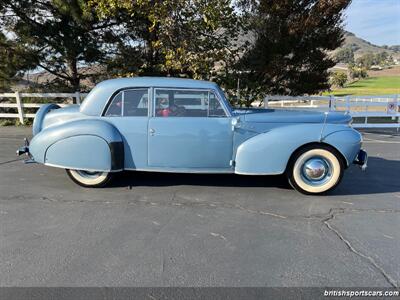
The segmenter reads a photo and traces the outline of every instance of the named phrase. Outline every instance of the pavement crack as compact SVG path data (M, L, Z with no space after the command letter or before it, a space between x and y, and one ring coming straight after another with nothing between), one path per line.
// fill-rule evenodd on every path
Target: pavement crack
M166 268L166 264L164 250L162 247L160 250L161 266L161 275L164 274Z
M343 208L340 207L336 208L331 208L327 213L321 214L315 214L307 216L301 216L300 218L306 219L325 220L326 218L330 218L332 214L336 215L341 213L354 212L365 212L386 213L400 213L400 210L392 209L367 209L347 208ZM288 218L295 218L298 216L285 216Z
M167 202L159 203L161 202L151 202L145 199L136 199L129 201L129 204L135 205L136 204L140 204L154 206L168 206L184 208L191 207L200 207L214 209L218 208L237 209L250 213L255 214L272 216L273 217L282 219L286 219L288 217L274 212L263 210L255 210L244 207L238 204L233 205L219 202L214 202L210 203L194 201L194 202L187 201L187 199L181 197L174 192L173 194ZM179 201L184 200L186 201Z
M400 213L400 210L394 209L357 209L349 208L344 210L351 212L368 212L385 213Z
M212 236L220 238L224 240L225 242L227 240L226 237L221 234L212 232L209 233L212 235Z
M355 248L349 240L345 238L343 234L339 230L329 223L332 219L333 221L337 215L345 213L346 209L342 208L335 208L330 210L329 215L325 218L321 220L325 226L339 238L346 246L350 251L362 258L368 262L384 277L388 284L395 288L398 288L396 281L376 262L374 258L368 255L363 253ZM354 211L360 211L358 210L351 210ZM382 213L382 210L378 211ZM392 210L389 211L392 212Z
M263 215L267 215L272 216L278 218L285 219L289 217L275 213L270 212L262 210L256 210L248 209L239 205L238 205L233 206L239 209L247 212L250 213Z

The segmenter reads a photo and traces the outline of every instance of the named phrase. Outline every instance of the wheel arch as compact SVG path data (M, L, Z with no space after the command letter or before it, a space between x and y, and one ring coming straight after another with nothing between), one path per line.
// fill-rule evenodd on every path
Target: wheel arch
M333 145L324 142L320 142L314 141L315 142L310 142L302 145L293 151L288 161L286 166L285 173L287 173L290 166L293 162L296 156L305 149L314 147L317 148L322 146L328 148L334 152L341 162L345 168L348 168L349 164L348 166L347 160L341 151L338 149Z

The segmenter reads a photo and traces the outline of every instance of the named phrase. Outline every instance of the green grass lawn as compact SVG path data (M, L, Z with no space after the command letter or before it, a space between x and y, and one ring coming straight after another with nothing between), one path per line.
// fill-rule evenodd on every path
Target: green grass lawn
M354 95L373 95L396 94L400 94L400 76L384 76L380 77L372 77L357 81L348 85L343 88L337 89L330 93L324 93L327 94L332 94L337 96Z

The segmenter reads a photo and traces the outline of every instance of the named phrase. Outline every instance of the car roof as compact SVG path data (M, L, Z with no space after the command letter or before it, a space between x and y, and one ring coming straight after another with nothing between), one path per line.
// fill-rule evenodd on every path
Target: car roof
M215 88L216 84L212 82L208 81L189 79L184 78L164 77L134 77L132 78L119 78L107 80L98 84L101 85L110 85L116 88L139 87L171 87L194 88Z
M81 106L80 111L87 115L97 116L101 114L110 97L117 91L121 89L144 87L159 87L172 88L215 89L218 87L215 83L207 81L181 78L167 77L135 77L131 78L117 78L104 81L96 85L86 97Z

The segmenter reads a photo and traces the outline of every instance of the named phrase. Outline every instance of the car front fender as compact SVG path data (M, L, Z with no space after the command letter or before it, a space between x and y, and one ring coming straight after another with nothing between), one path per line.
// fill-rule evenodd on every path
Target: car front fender
M64 168L76 169L92 171L117 171L123 169L124 163L124 147L122 138L118 130L111 124L102 120L96 119L81 119L67 122L59 125L46 128L33 137L29 147L29 151L35 161L41 163L48 165Z
M296 150L305 145L312 143L324 143L330 145L339 151L347 161L347 165L352 162L359 150L361 145L361 135L356 131L346 125L330 124L294 124L275 128L267 132L255 136L247 140L238 147L235 159L235 173L240 174L280 174L284 173L291 156Z
M337 149L343 156L346 160L347 167L356 159L358 153L361 148L362 140L362 135L357 131L351 128L344 129L346 130L335 131L328 134L323 138L323 142L327 144L331 145Z

